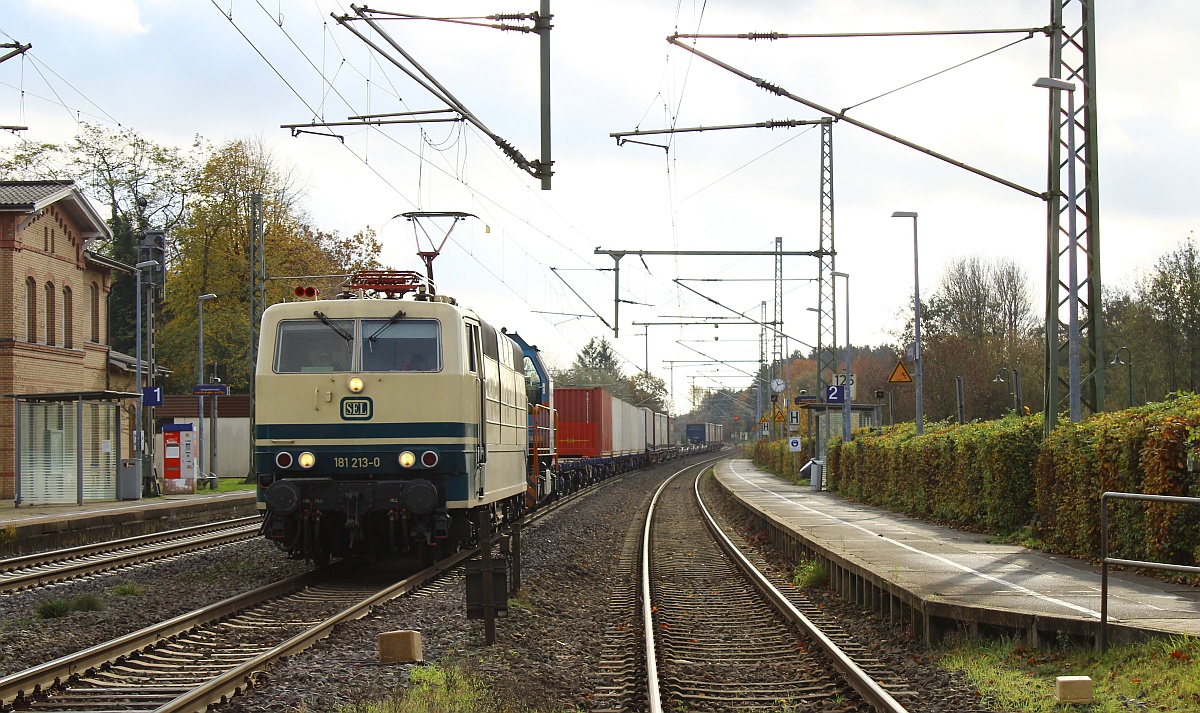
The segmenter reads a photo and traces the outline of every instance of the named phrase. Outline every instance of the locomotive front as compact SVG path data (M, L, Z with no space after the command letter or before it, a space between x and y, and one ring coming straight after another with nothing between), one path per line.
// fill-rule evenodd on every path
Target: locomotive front
M419 551L423 557L433 556L433 545L465 541L471 537L471 512L482 505L515 501L524 493L524 439L504 432L503 421L524 420L524 403L505 397L502 381L512 381L512 359L489 359L483 344L490 328L443 296L422 295L423 300L349 299L296 302L271 306L264 313L256 378L255 463L266 535L293 556L325 563L332 556L343 557L360 552ZM489 421L489 413L507 402L513 414Z

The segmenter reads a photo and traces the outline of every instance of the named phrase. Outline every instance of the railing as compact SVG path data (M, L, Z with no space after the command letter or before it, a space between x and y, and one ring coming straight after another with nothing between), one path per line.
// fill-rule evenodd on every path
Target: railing
M1112 558L1108 557L1108 515L1107 504L1109 499L1135 500L1167 503L1200 505L1200 498L1192 497L1113 492L1102 493L1101 500L1101 562L1102 566L1101 611L1101 618L1099 640L1099 647L1102 652L1106 650L1107 643L1108 595L1108 569L1110 564L1114 565L1200 574L1200 567Z

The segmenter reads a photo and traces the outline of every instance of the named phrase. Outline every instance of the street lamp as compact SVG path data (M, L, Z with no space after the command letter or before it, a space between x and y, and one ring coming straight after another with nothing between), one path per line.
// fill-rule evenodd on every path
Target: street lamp
M1122 346L1117 348L1115 357L1110 364L1116 365L1127 364L1128 403L1129 408L1132 408L1132 358L1130 349L1126 346ZM1122 361L1120 355L1122 349L1126 352L1127 361Z
M142 270L147 268L158 267L159 263L155 260L147 260L134 265L137 280L136 289L136 347L136 388L138 395L136 402L136 425L134 440L134 452L138 460L139 476L144 470L144 459L145 449L143 427L143 408L144 392L142 372L142 298Z
M1069 410L1071 423L1078 423L1081 419L1080 329L1079 320L1077 236L1076 181L1075 165L1077 161L1075 138L1075 117L1074 96L1075 84L1058 79L1042 77L1036 80L1032 86L1067 92L1068 100L1067 122L1068 126L1068 196L1068 260L1069 282L1068 300L1069 306L1068 355L1069 373ZM1055 374L1048 378L1056 378ZM1057 255L1050 258L1057 259Z
M909 211L896 211L892 213L892 218L913 218L914 266L914 295L915 365L915 411L916 433L919 435L923 433L923 373L921 353L921 343L920 320L921 314L919 294L919 271L918 250L917 213Z
M1007 383L1003 377L1005 371L1009 371L1012 381L1012 385L1011 389L1006 388L1006 395L1011 395L1011 402L1013 410L1019 415L1022 413L1022 401L1020 391L1020 383L1019 370L1010 368L1000 368L993 380L994 383Z
M851 382L851 349L849 331L850 320L849 315L849 277L847 273L833 271L830 276L835 279L840 277L845 279L846 296L844 309L846 317L846 336L845 359L846 376L843 388L842 416L843 426L843 443L848 443L852 440L851 430L851 409L850 392Z
M205 301L216 299L218 295L211 293L198 296L198 345L199 357L198 384L203 386L205 382L203 330L203 307ZM199 410L198 419L197 447L198 471L197 478L206 477L204 452L204 396L202 392L198 397Z

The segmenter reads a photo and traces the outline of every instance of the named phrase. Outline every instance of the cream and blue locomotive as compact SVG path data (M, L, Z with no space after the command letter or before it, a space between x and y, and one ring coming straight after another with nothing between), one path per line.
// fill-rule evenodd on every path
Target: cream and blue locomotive
M438 545L453 546L471 541L481 510L495 526L511 521L550 492L547 459L530 459L530 408L527 387L537 394L538 372L546 373L535 352L527 356L517 342L450 298L425 291L417 274L380 272L358 275L341 298L273 304L263 315L256 373L255 462L265 534L293 557L325 562L359 553L416 552L430 558Z

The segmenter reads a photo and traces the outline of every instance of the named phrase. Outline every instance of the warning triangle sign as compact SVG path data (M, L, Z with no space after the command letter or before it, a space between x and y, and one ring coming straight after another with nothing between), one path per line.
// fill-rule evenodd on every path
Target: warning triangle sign
M889 383L911 383L914 381L904 365L903 361L898 361L896 366L888 380Z

